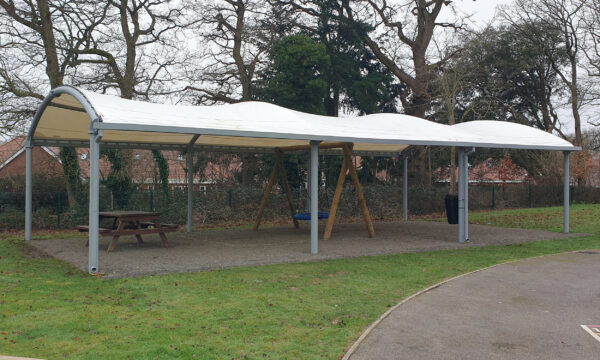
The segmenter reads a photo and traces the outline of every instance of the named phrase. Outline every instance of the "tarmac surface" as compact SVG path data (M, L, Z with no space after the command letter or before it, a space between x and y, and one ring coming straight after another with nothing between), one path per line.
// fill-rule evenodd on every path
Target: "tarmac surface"
M349 359L353 360L370 359L548 359L600 359L600 338L592 335L583 329L582 324L600 332L600 250L546 256L500 265L460 277L419 295L398 306L374 328L358 346Z
M364 223L336 224L332 238L327 241L319 241L319 253L311 256L309 227L303 222L299 230L289 226L262 228L257 232L247 229L197 231L189 234L184 232L168 233L170 248L163 248L157 235L144 236L144 244L138 244L134 236L122 236L113 253L106 253L110 237L100 237L99 270L107 277L127 277L182 272L202 271L240 266L312 261L317 260L410 252L453 249L476 246L513 244L536 240L561 238L579 235L575 234L568 235L544 231L500 228L491 226L470 225L470 243L460 244L457 240L457 226L436 222L375 222L376 237L369 239ZM82 234L82 238L39 240L34 240L30 243L43 252L70 263L87 273L88 263L88 249L85 245L87 234ZM320 236L324 233L322 222Z

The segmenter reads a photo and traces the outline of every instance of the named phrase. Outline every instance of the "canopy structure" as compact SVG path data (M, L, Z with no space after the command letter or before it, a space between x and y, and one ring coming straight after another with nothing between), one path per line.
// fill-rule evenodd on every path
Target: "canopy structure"
M519 124L495 121L476 121L449 126L402 114L376 114L346 118L331 117L308 114L261 102L251 102L214 106L189 106L167 105L135 101L64 86L53 90L42 106L31 128L29 136L37 145L86 143L90 140L88 130L103 130L102 143L108 146L128 147L158 147L187 149L195 135L201 135L192 145L196 148L219 148L250 151L296 145L307 145L311 140L326 142L353 142L355 152L386 153L399 153L410 145L431 145L477 147L495 147L570 151L575 149L570 143L551 134Z
M459 151L459 241L468 240L468 212L467 169L469 151L474 148L507 148L563 151L565 155L565 229L568 233L568 153L581 149L568 142L543 131L519 124L496 121L473 121L450 126L402 114L376 114L343 118L312 115L261 102L251 102L214 106L190 106L168 105L122 99L116 96L95 93L69 86L52 89L39 107L31 125L26 144L27 160L26 209L26 240L31 239L31 147L45 145L90 147L90 260L89 271L97 273L98 229L99 147L167 149L178 149L188 154L188 162L192 159L195 150L220 150L236 152L268 152L284 147L297 146L310 148L311 157L310 174L311 193L316 194L318 181L318 147L330 142L352 144L354 153L397 156L410 145L457 146ZM311 251L316 254L318 241L317 226L317 203L315 195L311 204ZM188 231L191 231L191 188L188 200ZM406 186L404 186L404 215L406 220ZM332 148L321 152L340 151ZM406 157L403 168L406 174Z

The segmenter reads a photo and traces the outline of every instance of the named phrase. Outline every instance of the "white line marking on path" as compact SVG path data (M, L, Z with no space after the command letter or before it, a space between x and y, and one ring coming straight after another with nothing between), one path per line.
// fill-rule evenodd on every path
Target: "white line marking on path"
M580 325L582 328L594 338L598 341L600 342L600 325Z

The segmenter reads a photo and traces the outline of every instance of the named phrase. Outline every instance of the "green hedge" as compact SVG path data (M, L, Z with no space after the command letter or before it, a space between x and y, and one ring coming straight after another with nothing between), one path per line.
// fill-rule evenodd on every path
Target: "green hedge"
M194 210L195 224L202 225L233 223L246 223L254 220L264 189L259 188L230 187L215 185L210 187L205 191L197 191L194 195ZM469 187L469 206L471 210L537 207L561 205L563 197L561 185L549 186L531 186L527 184L511 184L507 185L478 185ZM73 228L78 224L87 224L88 208L88 192L76 194L80 204L69 206L66 192L33 192L33 228ZM184 224L186 220L187 208L187 189L173 189L167 197L160 191L134 191L127 206L119 207L112 193L103 187L100 196L100 210L131 210L156 211L160 212L164 222ZM396 219L402 217L402 190L400 186L370 184L362 187L373 219ZM446 185L432 187L410 187L408 196L409 213L418 215L444 212L444 198L448 191ZM0 192L0 227L4 229L22 229L24 225L24 195L22 191L16 192ZM289 219L290 215L285 193L276 188L271 195L263 217L267 221L284 220ZM347 183L342 194L338 215L342 217L356 217L361 216L354 187ZM600 188L583 187L572 189L573 201L580 203L600 203ZM320 210L328 210L333 197L334 188L321 188L319 196ZM305 212L307 195L305 189L297 189L293 193L298 212Z

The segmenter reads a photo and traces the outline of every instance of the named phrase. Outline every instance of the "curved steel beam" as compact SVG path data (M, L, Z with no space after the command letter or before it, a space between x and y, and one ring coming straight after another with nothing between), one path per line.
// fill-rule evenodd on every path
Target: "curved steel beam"
M98 216L99 206L99 142L102 136L102 131L96 128L95 124L102 122L101 117L84 94L76 88L71 86L60 86L50 91L38 108L32 120L25 144L27 151L26 207L26 225L26 240L31 240L32 202L32 189L31 182L32 178L31 153L31 148L35 145L34 140L35 131L47 107L52 105L52 100L63 94L69 95L76 99L88 115L90 119L90 127L89 131L90 137L90 198L89 225L89 247L88 266L90 274L98 272L98 254L99 220Z
M51 103L53 99L58 97L63 94L67 94L73 96L83 107L85 111L89 116L91 125L95 122L102 122L101 118L85 95L78 89L72 86L64 85L51 90L39 106L32 120L25 144L25 145L30 147L34 145L34 135L40 120L45 110Z

